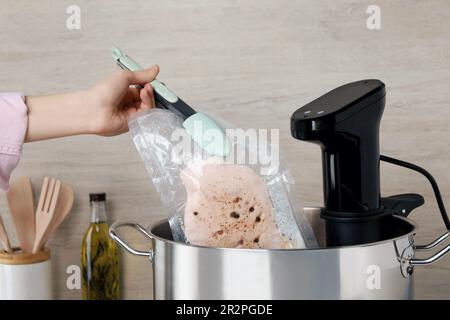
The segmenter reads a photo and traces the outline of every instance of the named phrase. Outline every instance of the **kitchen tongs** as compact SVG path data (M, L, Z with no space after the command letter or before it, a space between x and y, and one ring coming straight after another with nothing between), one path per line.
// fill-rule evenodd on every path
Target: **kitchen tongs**
M165 84L156 79L150 82L154 91L155 101L158 108L170 110L181 117L184 121L183 126L194 141L204 150L211 155L225 157L231 152L231 144L227 137L223 128L207 115L201 112L197 112L176 95L176 94L165 86ZM118 47L112 47L112 55L117 63L122 69L130 71L140 71L144 69L141 66L128 56L122 52ZM209 130L214 130L214 135L204 134ZM216 139L211 139L212 135Z

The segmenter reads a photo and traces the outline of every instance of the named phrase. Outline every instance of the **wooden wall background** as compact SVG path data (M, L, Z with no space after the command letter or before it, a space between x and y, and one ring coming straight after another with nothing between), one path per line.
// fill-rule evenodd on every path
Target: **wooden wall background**
M116 69L108 49L113 45L120 46L145 65L157 63L161 66L160 78L196 108L215 114L243 127L280 128L281 144L299 186L299 196L304 204L320 205L322 201L320 153L316 146L295 141L289 135L290 114L299 107L336 86L363 78L380 78L387 84L387 104L381 127L381 148L383 153L422 165L436 177L450 208L450 125L450 3L446 0L412 0L272 1L268 0L248 1L193 0L189 1L105 0L94 1L82 0L1 0L0 19L0 91L22 91L29 95L44 94L85 88ZM113 138L82 136L25 145L22 161L13 176L30 175L38 188L44 175L57 176L73 185L76 191L76 207L51 241L54 260L56 298L80 299L80 291L66 289L66 266L79 263L80 244L89 219L88 193L94 191L108 192L110 220L133 220L147 224L163 216L159 202L128 135ZM385 195L406 192L417 192L426 196L426 204L411 216L420 226L417 237L419 242L428 242L444 231L431 189L426 180L417 174L387 165L382 165L382 190ZM418 298L450 298L450 258L446 257L434 265L416 269L416 294ZM152 297L150 265L145 259L123 255L123 298L146 299ZM366 8L371 4L380 5L382 12L382 30L372 32L366 28ZM73 3L81 7L81 30L68 30L66 8ZM4 196L0 195L0 211L7 224L11 225ZM146 244L131 236L143 248Z

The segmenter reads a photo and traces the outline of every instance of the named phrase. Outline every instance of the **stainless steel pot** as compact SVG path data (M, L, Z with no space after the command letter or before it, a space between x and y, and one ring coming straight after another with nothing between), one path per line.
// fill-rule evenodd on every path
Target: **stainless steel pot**
M113 224L110 229L110 234L113 239L130 253L148 258L153 265L154 299L409 299L413 298L413 272L415 266L431 264L450 251L450 245L425 259L415 257L416 252L434 249L450 236L450 232L446 233L428 245L420 246L414 244L415 226L409 219L392 216L388 229L384 230L386 240L364 245L330 248L278 250L210 248L185 244L172 241L171 233L167 219L150 226L147 230L139 224L130 222L121 222ZM136 229L152 241L153 245L149 251L141 251L134 249L118 236L117 230L122 227L131 227ZM319 241L323 243L323 221L319 218L320 208L305 208Z

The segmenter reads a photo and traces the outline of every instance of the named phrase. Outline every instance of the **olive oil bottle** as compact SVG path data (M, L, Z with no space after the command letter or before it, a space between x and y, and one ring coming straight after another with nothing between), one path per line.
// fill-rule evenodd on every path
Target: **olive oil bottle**
M90 225L84 236L81 249L82 279L82 296L84 300L115 300L120 298L119 281L119 263L117 246L113 240L109 237L109 228L106 216L106 193L97 193L95 194L90 194Z

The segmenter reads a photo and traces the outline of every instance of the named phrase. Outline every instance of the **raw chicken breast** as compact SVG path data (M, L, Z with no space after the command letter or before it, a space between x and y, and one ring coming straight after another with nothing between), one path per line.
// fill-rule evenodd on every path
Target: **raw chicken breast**
M189 243L202 246L236 248L257 248L274 249L291 247L290 242L284 240L274 221L271 202L263 180L249 167L241 165L211 163L207 161L195 166L191 166L181 171L181 177L186 189L187 195L184 217L185 234Z

